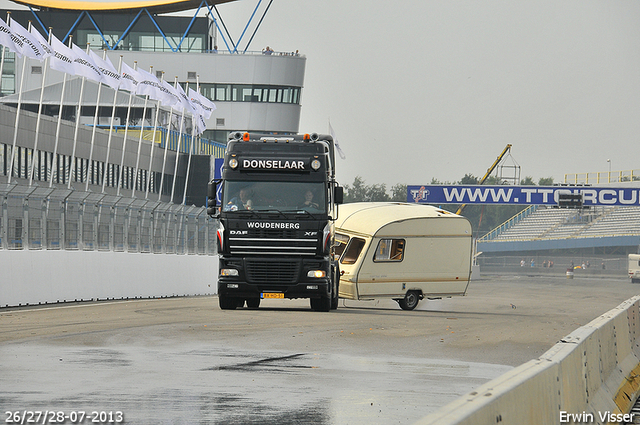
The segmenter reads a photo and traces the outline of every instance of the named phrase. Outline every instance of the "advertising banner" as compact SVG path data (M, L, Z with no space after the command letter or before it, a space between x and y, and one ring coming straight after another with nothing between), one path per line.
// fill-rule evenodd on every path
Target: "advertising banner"
M602 187L580 186L521 186L447 185L430 185L416 186L408 186L407 203L442 204L484 204L507 205L558 205L558 201L561 194L569 194L582 195L583 206L640 206L640 187Z

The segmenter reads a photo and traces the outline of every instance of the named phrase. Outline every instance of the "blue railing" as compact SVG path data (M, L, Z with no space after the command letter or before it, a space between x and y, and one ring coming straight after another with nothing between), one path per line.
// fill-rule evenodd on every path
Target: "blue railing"
M492 240L496 238L503 232L507 230L534 212L538 209L538 205L530 205L530 206L509 219L480 238L479 237L478 242L486 242Z
M180 153L189 153L201 155L210 155L219 158L223 158L226 150L226 145L223 143L199 137L192 138L190 134L182 133L182 138L180 138L180 132L161 128L155 128L156 133L152 138L154 142L159 143L159 147L163 149L168 142L168 149L174 151L178 151L178 147ZM128 137L134 137L134 135L139 135L139 131L148 131L150 135L153 131L153 126L128 126ZM113 126L113 130L117 133L123 133L126 127L121 125L119 126ZM110 126L99 126L100 128L108 130ZM144 140L150 140L148 136Z

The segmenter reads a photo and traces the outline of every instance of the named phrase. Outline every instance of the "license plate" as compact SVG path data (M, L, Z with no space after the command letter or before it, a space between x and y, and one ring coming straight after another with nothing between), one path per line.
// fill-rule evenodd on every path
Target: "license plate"
M284 299L284 293L272 293L264 292L266 293L261 293L261 298L266 299Z

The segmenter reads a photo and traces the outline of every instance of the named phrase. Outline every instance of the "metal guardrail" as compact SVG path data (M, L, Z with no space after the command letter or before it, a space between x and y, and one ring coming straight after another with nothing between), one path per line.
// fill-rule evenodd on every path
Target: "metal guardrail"
M68 250L171 254L216 255L216 241L217 221L209 218L204 207L187 206L90 192L83 192L65 189L15 185L0 186L0 249L19 250Z
M623 183L640 182L640 170L623 170L619 171L597 172L564 174L564 184L595 184L618 183Z
M500 234L516 224L537 210L539 206L537 205L532 205L520 212L492 230L488 233L478 239L478 242L486 242L493 239L497 238Z

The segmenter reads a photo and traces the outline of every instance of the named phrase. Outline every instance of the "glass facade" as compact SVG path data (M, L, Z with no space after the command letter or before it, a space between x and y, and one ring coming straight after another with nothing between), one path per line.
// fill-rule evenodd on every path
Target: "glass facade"
M299 104L301 88L296 87L261 85L239 84L227 84L201 83L200 86L201 93L212 101L250 102L267 103L276 103ZM185 87L186 83L181 83Z

